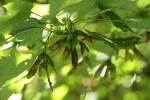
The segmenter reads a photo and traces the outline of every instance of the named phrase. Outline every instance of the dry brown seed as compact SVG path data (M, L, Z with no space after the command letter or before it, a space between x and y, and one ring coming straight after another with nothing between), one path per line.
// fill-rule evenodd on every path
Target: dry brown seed
M94 39L95 41L95 38L84 33L82 35L85 39L86 40L91 43L93 42Z
M73 67L68 73L67 75L69 76L69 75L73 74L75 70L74 69Z
M48 62L57 75L58 75L58 74L55 68L55 65L51 58L47 55L47 58Z
M99 67L94 74L94 78L95 78L99 77L102 71L106 64L107 63L103 63L103 64L99 66Z
M84 50L87 50L85 51L89 52L89 50L87 46L82 42L80 42L81 51L82 55L84 54Z
M145 62L149 62L148 61L146 58L140 51L135 48L137 47L133 47L133 49L132 49L136 56L140 59Z
M27 75L27 79L29 79L34 76L37 71L38 70L41 63L42 63L42 59L38 56L36 60L29 71Z
M62 60L65 64L67 57L68 59L68 57L70 53L70 51L68 47L66 46L64 51L62 55Z
M52 51L54 51L60 48L63 42L63 39L61 39L57 41L52 45L51 45L49 49Z
M72 63L74 70L77 68L78 62L78 56L76 48L73 48L73 50L71 52L72 59Z

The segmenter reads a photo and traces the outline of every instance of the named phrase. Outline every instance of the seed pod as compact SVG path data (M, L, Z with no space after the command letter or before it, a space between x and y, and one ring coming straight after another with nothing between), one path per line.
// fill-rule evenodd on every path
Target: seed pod
M148 61L146 58L140 51L135 48L137 47L133 47L133 49L132 49L136 56L140 59L145 62L149 62Z
M67 57L68 59L68 57L70 53L70 51L68 47L66 46L64 51L62 55L62 60L65 64Z
M150 31L146 32L146 41L149 42L150 42Z
M51 58L47 55L47 59L48 63L55 72L57 74L58 76L58 74L55 68L55 65Z
M95 38L85 34L85 36L84 34L85 40L86 40L91 43L92 43Z
M67 75L69 76L69 75L73 74L75 70L73 69L75 68L71 68L71 69L68 73Z
M53 51L54 51L60 48L62 44L63 40L64 39L61 39L57 41L52 45L50 46L50 50Z
M29 71L27 75L27 79L29 79L34 76L37 71L38 70L40 65L42 62L42 60L40 56L38 56L34 63Z
M44 68L47 64L45 60L45 58L39 68L39 75L38 73L39 77L43 76L43 70Z
M39 71L38 76L41 77L42 76L42 72L43 66L42 64L39 68Z
M91 43L92 43L95 38L84 33L83 34L84 39Z
M85 38L83 39L86 40L91 43L93 42L93 39L96 39L94 37L90 36L83 32L78 30L78 33Z
M98 78L100 75L102 71L106 64L107 63L103 63L103 64L99 66L99 67L94 74L94 78Z
M87 50L85 51L89 52L89 50L87 46L82 42L80 40L80 44L82 56L84 54L84 50Z
M113 81L116 77L116 68L114 64L109 60L107 60L107 63L106 61L108 68L108 69L110 72L110 76Z
M84 48L81 42L80 41L81 52L82 56L84 53Z
M76 48L73 48L72 52L71 50L72 63L74 70L77 68L78 62L78 56Z
M105 74L104 77L105 78L107 78L109 73L109 70L107 69Z
M113 81L116 77L116 69L112 70L111 70L110 74L111 72L111 78Z

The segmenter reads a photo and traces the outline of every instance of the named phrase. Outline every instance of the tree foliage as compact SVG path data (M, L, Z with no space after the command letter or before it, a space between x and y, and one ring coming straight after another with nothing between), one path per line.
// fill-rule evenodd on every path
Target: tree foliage
M94 100L126 100L130 99L135 100L146 100L150 99L149 95L150 87L149 75L150 70L149 63L150 55L149 53L150 49L149 45L150 35L150 4L149 0L1 0L0 3L0 78L0 99L4 100L12 97L12 94L16 94L20 95L21 100L30 100L34 99L39 100L81 100L79 99L91 100L90 97Z

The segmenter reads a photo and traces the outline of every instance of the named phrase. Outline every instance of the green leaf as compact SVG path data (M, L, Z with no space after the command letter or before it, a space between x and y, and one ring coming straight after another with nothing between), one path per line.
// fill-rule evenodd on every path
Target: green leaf
M15 91L10 89L8 86L9 85L11 85L12 84L11 79L15 78L27 69L27 67L24 67L28 65L30 66L30 64L28 60L24 61L18 57L22 56L24 55L14 52L9 54L11 55L10 56L2 57L1 56L0 63L0 87L1 87L0 90L1 94L0 92L0 99L4 99L7 100L9 96L13 93L15 93ZM18 81L20 78L15 81L14 82Z
M92 10L95 6L96 4L96 0L83 0L81 1L68 6L65 10L71 14L73 14L75 11L78 15L77 14L77 19L75 21L81 20L82 19L87 16L90 11L92 12Z
M56 15L60 10L62 2L62 0L49 0L50 6L50 19L54 19L52 18L56 17Z
M130 27L129 27L124 23L122 21L121 17L120 17L115 13L112 11L108 11L104 13L109 17L109 18L112 22L114 26L116 26L118 28L122 29L124 31L130 31L134 33ZM99 4L98 6L100 8L98 9L105 10L105 7L104 6Z
M45 25L43 24L37 23L39 22L35 19L32 18L27 21L21 22L19 25L15 26L11 32L12 36L15 36L17 40L22 40L21 45L23 45L32 46L32 45L37 43L41 41L42 37L42 33Z
M99 4L103 5L105 9L106 8L109 8L107 7L111 8L110 7L113 8L118 8L118 10L124 9L122 10L128 10L129 12L132 11L138 11L138 7L136 2L135 1L125 0L97 0Z
M31 13L31 9L33 5L31 5L33 4L28 2L22 1L15 1L17 2L12 2L7 4L6 7L6 8L8 12L9 13L4 16L0 16L0 27L1 25L0 29L1 31L0 35L1 34L8 32L12 29L12 27L16 26L17 24L29 18Z
M9 96L12 94L13 94L14 91L11 91L8 86L6 86L4 87L2 88L4 89L0 89L1 94L0 95L0 99L3 100L3 99L8 100Z
M75 12L77 13L77 17L78 17L76 21L79 20L80 20L86 16L86 14L87 16L90 10L91 12L92 7L93 9L96 1L97 0L79 0L73 1L67 0L63 1L65 0L49 0L50 6L50 17L49 15L44 17L42 20L45 21L50 19L53 23L53 19L55 20L56 15L61 12L66 12L70 14L68 14L69 16L68 15L69 19L71 16L69 15L71 15Z
M1 43L1 42L5 41L4 36L3 38L2 34L0 34L0 45Z
M17 40L22 40L21 44L19 45L30 46L31 46L40 42L41 42L42 36L42 34L41 34L43 30L39 29L33 29L35 30L30 29L28 30L27 30L23 32L22 33L22 34L15 36ZM34 38L33 39L33 37L34 37Z
M28 19L30 20L24 21L13 27L13 29L11 31L11 35L15 35L20 33L21 32L32 29L32 30L36 29L40 29L43 30L45 25L44 24L40 24L37 19L33 18Z
M132 28L136 28L137 30L144 29L149 29L150 27L150 25L149 21L150 23L150 19L142 19L138 18L140 19L134 18L127 18L129 19L125 19L124 21L128 26Z

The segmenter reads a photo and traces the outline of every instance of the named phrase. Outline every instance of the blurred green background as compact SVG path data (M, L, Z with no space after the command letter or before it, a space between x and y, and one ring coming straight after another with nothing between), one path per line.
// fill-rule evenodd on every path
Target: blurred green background
M150 90L150 78L149 80L150 72L150 46L149 42L150 26L150 0L1 0L0 3L0 76L0 100L150 100L149 92ZM47 49L47 53L54 61L58 75L58 77L51 67L49 71L53 89L53 93L50 89L45 72L42 73L42 77L38 77L38 71L33 78L27 80L26 76L38 55L42 52L43 48L44 35L48 32L42 27L46 27L50 30L53 28L56 33L64 30L62 26L65 24L63 18L69 17L69 16L76 30L80 30L85 33L91 32L89 35L95 32L103 36L99 38L93 39L93 43L84 42L89 49L89 52L85 52L82 56L79 45L77 46L78 58L78 68L74 71L72 70L71 57L68 58L65 64L62 60L63 54L63 50L52 52L50 46L58 40L64 37L55 33L50 36ZM119 17L110 14L114 13ZM113 47L114 45L118 48L117 49ZM127 25L129 28L123 26ZM139 41L136 41L137 37Z

